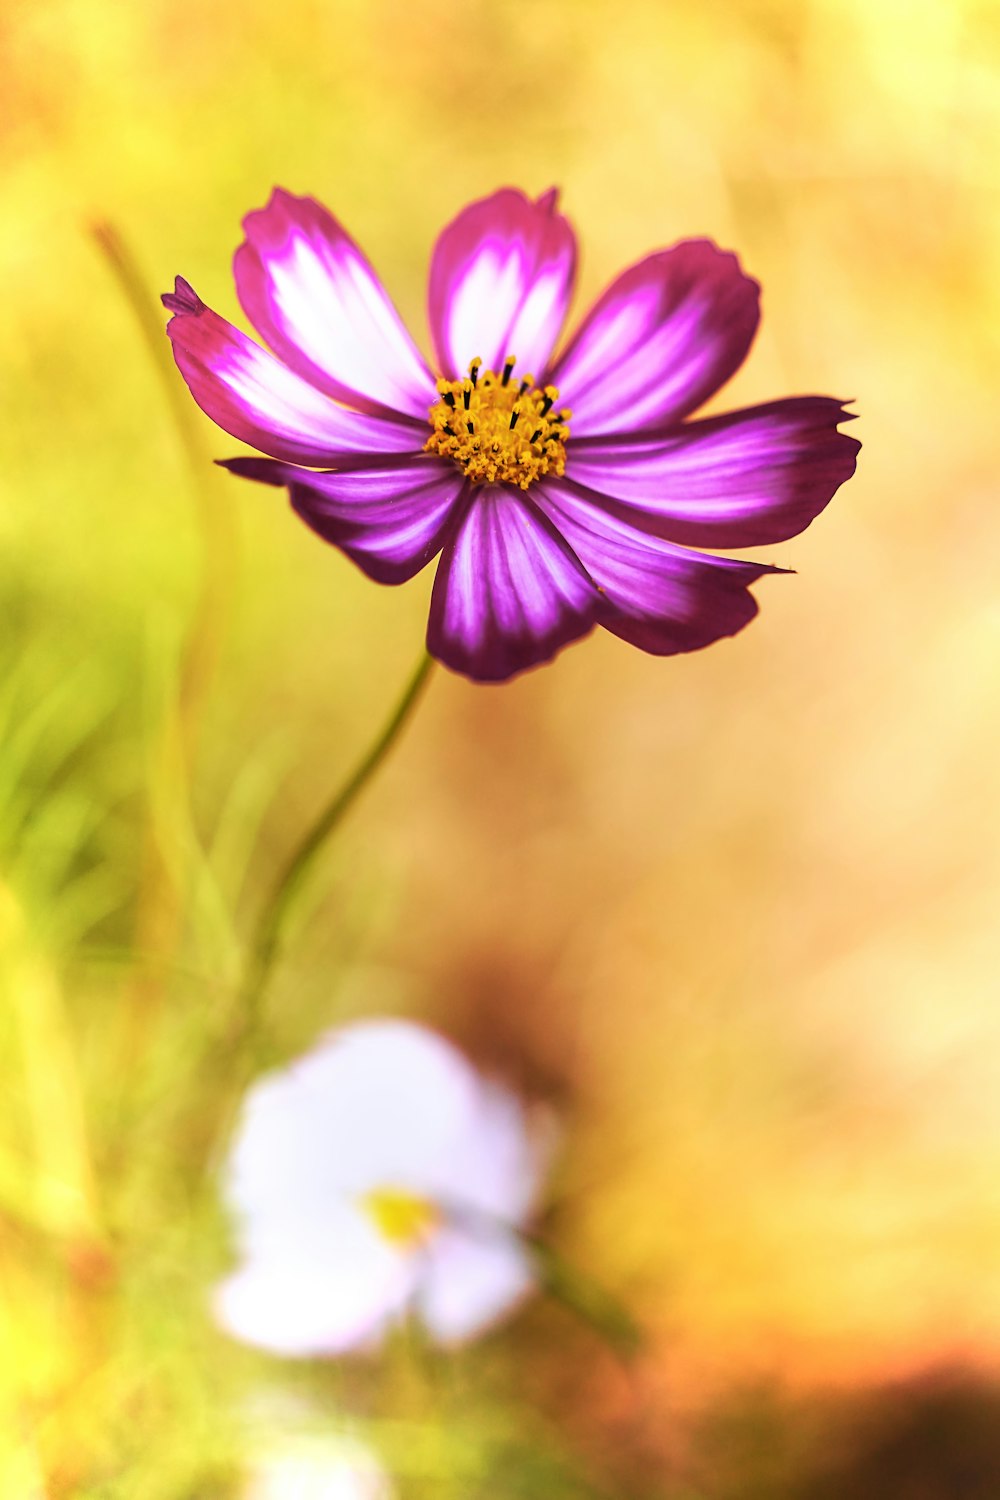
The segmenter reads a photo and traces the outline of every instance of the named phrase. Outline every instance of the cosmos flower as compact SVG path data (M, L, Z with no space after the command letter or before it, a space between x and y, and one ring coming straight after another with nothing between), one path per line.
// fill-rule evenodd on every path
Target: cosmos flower
M771 544L804 530L853 471L859 443L837 430L850 417L839 400L818 396L794 397L699 420L689 418L743 364L759 322L759 288L731 254L700 238L648 255L615 278L556 354L575 280L577 241L552 189L535 201L506 187L461 211L439 236L429 267L429 318L438 379L417 350L371 266L337 221L315 200L276 189L266 207L248 214L233 267L240 304L272 354L207 307L183 278L165 298L175 359L197 403L219 426L269 457L228 460L231 472L288 489L294 510L378 582L401 584L441 553L430 606L428 649L441 663L478 681L497 681L539 664L598 624L644 651L661 655L694 650L742 629L757 611L748 586L776 568L695 550Z
M385 1020L346 1025L288 1068L264 1079L250 1090L227 1167L223 1190L235 1217L241 1264L216 1293L216 1316L231 1333L248 1342L286 1356L328 1354L377 1345L391 1326L408 1315L418 1317L434 1340L448 1345L471 1338L511 1309L534 1285L530 1258L516 1232L531 1212L548 1157L548 1142L508 1092L482 1079L451 1043L412 1022Z

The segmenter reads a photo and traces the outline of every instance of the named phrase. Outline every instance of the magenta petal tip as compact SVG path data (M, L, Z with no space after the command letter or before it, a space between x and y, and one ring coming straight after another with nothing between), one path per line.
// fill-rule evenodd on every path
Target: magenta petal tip
M205 305L189 283L182 276L176 276L174 289L172 293L162 294L161 301L165 308L175 314L186 313L192 313L196 314L202 310Z

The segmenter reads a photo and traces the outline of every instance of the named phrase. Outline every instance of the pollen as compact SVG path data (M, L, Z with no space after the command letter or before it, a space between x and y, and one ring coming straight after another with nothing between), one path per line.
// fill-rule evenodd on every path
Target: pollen
M570 410L554 408L559 392L554 386L537 389L532 375L514 379L515 356L508 355L499 372L483 368L479 357L470 363L468 376L461 380L437 380L439 399L428 411L432 432L424 450L453 460L473 485L507 483L527 490L534 481L548 474L563 475L565 468L565 445L569 435Z
M440 1213L437 1207L425 1198L403 1189L379 1188L366 1193L360 1203L385 1240L397 1247L409 1249L419 1247L440 1223Z

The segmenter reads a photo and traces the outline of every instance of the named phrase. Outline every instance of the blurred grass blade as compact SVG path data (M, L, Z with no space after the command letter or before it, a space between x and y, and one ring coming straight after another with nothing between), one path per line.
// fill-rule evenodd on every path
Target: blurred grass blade
M199 432L200 418L172 363L160 309L120 231L110 222L98 222L91 230L133 315L162 386L189 471L202 538L202 583L183 654L175 702L166 707L158 753L151 775L153 813L147 831L137 905L135 950L166 960L176 950L182 923L182 882L171 870L184 862L184 848L174 843L174 831L190 829L189 788L203 706L216 670L232 594L235 547L234 513L224 486L218 484ZM133 1056L142 1051L146 1015L157 1008L163 985L164 965L157 962L152 969L141 968L132 991L133 1030L126 1047Z
M77 1070L76 1049L59 984L49 965L32 946L18 902L8 887L0 882L0 991L15 1019L18 1029L34 1159L34 1220L58 1235L97 1242L100 1238L97 1191L87 1138L81 1086Z
M194 489L203 544L203 577L201 594L189 635L181 676L180 702L183 738L187 752L192 752L199 714L213 676L232 590L236 544L235 513L226 486L219 481L200 431L201 418L174 365L159 303L150 293L135 258L120 231L111 222L99 221L92 226L92 234L106 259L131 310L163 388Z

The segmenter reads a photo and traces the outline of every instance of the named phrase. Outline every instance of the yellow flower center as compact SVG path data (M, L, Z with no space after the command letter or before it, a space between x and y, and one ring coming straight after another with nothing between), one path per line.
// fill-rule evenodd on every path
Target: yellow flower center
M361 1203L378 1230L387 1241L402 1248L414 1248L427 1239L440 1222L441 1215L437 1207L428 1200L406 1190L387 1187L373 1190L363 1196Z
M548 474L563 475L565 467L565 444L569 436L568 421L572 413L567 409L554 410L559 391L552 385L538 390L530 374L519 380L512 379L516 359L510 354L499 373L482 369L482 359L473 359L465 380L437 380L440 398L429 410L432 433L425 445L425 451L453 459L473 485L500 483L514 484L526 490L532 482Z

